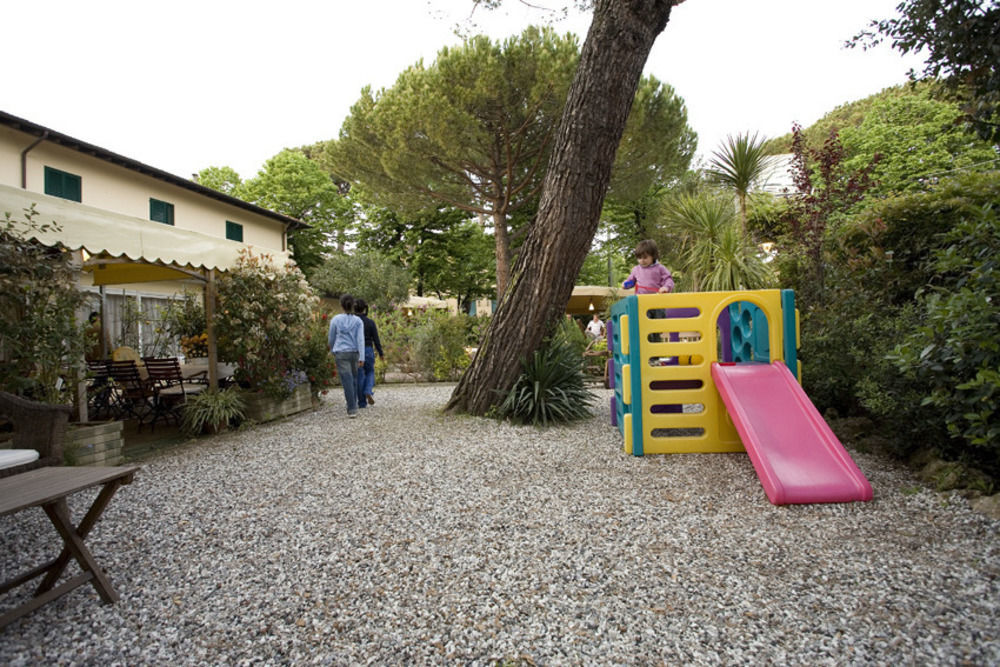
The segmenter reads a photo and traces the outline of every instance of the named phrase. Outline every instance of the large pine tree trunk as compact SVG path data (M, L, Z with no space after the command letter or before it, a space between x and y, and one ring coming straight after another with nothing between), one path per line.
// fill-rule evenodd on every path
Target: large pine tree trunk
M521 361L538 347L553 323L563 316L574 283L595 235L614 159L643 68L656 37L666 26L674 0L598 0L595 5L592 23L582 50L580 63L569 93L543 186L538 215L516 261L506 290L477 355L454 391L446 409L482 415L501 400L521 373Z

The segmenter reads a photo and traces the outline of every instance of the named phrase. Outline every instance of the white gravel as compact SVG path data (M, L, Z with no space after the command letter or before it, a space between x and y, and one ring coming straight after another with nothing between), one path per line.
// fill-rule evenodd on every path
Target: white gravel
M963 498L928 491L898 464L863 453L854 456L876 491L871 503L774 507L770 504L744 454L624 456L618 431L607 424L607 390L598 390L597 417L572 427L543 430L439 413L451 386L379 386L377 406L348 421L339 393L331 393L321 409L250 430L203 439L148 460L133 483L120 491L87 542L121 594L118 604L103 606L89 584L0 630L0 665L379 664L993 664L1000 664L1000 523L972 512ZM59 541L41 510L0 518L0 580L54 555ZM78 519L94 495L78 494L71 504ZM31 592L25 587L3 597L4 610Z

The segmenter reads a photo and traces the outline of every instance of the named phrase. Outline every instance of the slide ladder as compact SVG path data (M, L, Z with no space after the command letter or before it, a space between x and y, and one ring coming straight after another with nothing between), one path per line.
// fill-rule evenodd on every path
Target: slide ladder
M873 493L869 483L783 362L777 361L771 364L757 363L736 364L712 363L711 375L771 503L778 505L787 504L862 501L871 500Z

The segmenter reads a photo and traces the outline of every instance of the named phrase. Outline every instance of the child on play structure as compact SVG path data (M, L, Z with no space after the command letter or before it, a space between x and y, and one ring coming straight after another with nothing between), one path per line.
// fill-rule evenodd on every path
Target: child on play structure
M674 287L674 282L670 271L658 262L659 253L655 241L648 239L640 242L633 251L639 263L634 267L623 285L625 289L635 288L635 294L670 293Z

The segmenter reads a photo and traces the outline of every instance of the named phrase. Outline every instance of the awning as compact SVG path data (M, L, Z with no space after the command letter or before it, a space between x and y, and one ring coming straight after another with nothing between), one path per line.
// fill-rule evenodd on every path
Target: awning
M135 217L120 214L63 199L0 184L0 216L8 212L14 221L24 222L24 210L35 204L36 222L50 227L43 231L33 231L30 236L47 245L60 244L71 250L85 250L92 257L83 268L94 271L94 283L98 285L188 279L201 276L206 270L214 269L223 271L236 265L240 251L248 245ZM276 263L283 263L289 256L287 252L253 247L256 252L270 254ZM61 230L51 229L52 222L57 222Z
M414 309L445 309L449 306L446 301L432 297L423 297L413 295L402 305L403 308Z
M594 312L600 314L613 302L630 294L632 292L615 287L599 286L575 286L573 290L565 312L574 315L588 315Z

